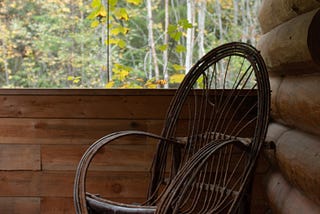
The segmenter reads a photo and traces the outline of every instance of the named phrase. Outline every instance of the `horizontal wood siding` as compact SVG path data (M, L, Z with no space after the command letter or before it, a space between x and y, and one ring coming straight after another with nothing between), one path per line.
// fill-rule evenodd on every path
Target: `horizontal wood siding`
M0 213L44 213L48 214L61 213L74 213L72 196L73 192L73 182L76 167L82 155L88 146L101 137L114 131L127 130L140 130L160 134L167 108L175 90L169 90L13 90L0 89ZM146 195L150 176L149 171L152 158L155 151L155 142L144 138L131 137L104 148L97 154L90 168L87 185L88 191L99 194L109 199L124 202L142 202ZM252 206L254 213L264 213L259 211L267 209L266 198L261 189L263 177L268 168L268 162L264 159L260 159L254 184L254 198Z

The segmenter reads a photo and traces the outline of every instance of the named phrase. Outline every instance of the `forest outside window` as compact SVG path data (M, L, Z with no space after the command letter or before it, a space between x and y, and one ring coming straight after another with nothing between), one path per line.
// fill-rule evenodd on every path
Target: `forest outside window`
M210 49L224 43L234 41L242 41L255 45L259 34L259 30L256 19L261 0L89 0L0 0L0 88L173 88L178 85L194 62Z

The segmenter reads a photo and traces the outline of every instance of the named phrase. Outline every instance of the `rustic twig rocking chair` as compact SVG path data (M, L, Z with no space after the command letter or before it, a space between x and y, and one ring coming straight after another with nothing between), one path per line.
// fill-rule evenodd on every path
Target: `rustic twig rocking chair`
M199 60L191 69L184 79L177 91L168 110L161 136L139 131L124 131L110 134L95 142L84 154L78 166L74 187L74 200L77 213L234 213L243 210L247 213L248 203L242 203L248 200L256 161L266 134L269 112L270 93L268 76L265 65L258 51L251 46L243 43L230 43L218 47L212 50ZM88 167L96 152L102 147L117 139L129 135L145 136L159 140L158 145L151 169L151 178L147 201L142 205L129 205L110 201L86 192L85 182Z

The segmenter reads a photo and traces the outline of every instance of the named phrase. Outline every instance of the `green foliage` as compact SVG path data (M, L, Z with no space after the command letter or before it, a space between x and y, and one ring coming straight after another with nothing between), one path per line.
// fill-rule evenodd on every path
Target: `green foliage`
M175 75L171 75L170 79L170 83L174 83L173 84L177 83L181 83L183 79L185 76L185 74L173 74Z
M173 67L175 71L181 71L185 70L185 67L181 65L177 64L173 64ZM172 76L174 76L173 74Z
M178 0L170 1L169 23L168 34L169 39L168 43L164 44L165 27L164 1L152 1L153 15L153 31L155 39L156 51L160 71L167 70L170 76L168 84L164 79L164 75L160 73L160 80L155 80L153 72L153 62L150 58L150 52L148 44L147 14L145 1L139 0L92 0L88 1L76 0L72 1L58 0L43 1L27 0L2 0L0 4L0 87L47 88L75 88L79 87L92 88L112 88L121 87L150 88L163 87L166 83L172 88L181 82L185 68L186 42L186 33L188 29L195 29L195 45L193 51L194 62L199 58L198 53L200 48L198 42L198 24L190 23L187 19L186 1ZM229 0L207 1L204 43L205 51L225 42L242 40L253 43L256 39L247 34L257 29L242 18L257 12L252 10L255 0L246 0L247 4L242 7L252 9L248 12L239 10L237 22L234 21L234 1ZM220 3L221 11L222 28L217 27L219 18L216 2ZM169 61L167 65L162 64L164 51L168 53ZM243 31L247 25L250 27L248 32Z
M177 45L175 49L177 53L181 53L186 51L186 47L182 45Z

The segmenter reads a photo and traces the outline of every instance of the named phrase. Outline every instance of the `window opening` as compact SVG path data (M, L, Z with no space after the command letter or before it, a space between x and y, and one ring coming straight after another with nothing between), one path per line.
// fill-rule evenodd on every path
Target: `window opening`
M207 51L223 43L234 41L242 41L255 45L259 34L259 29L256 18L261 0L133 0L50 0L46 1L36 0L1 0L0 5L0 87L5 88L173 88L177 87L190 67Z

